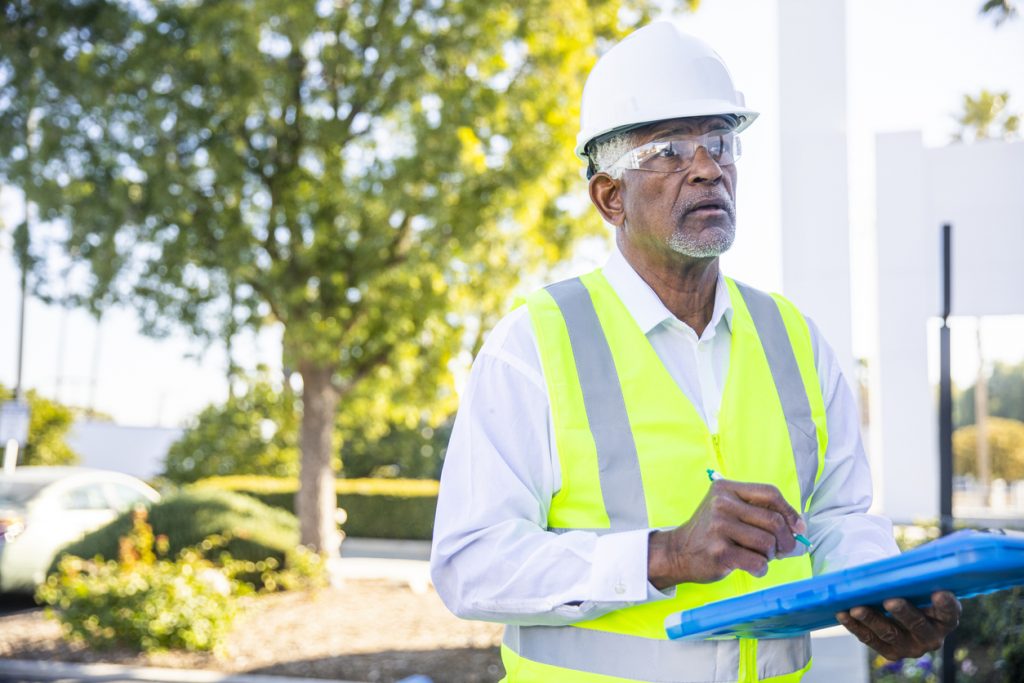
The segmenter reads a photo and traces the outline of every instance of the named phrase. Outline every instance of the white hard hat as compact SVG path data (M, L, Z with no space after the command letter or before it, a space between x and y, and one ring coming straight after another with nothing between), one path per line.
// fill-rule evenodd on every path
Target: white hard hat
M672 22L658 21L636 30L602 56L589 74L583 92L581 108L581 129L577 137L576 155L586 161L584 151L589 142L608 133L642 124L675 118L732 114L738 121L737 132L750 125L759 113L745 107L743 95L735 89L730 75L721 57L706 43L681 31Z

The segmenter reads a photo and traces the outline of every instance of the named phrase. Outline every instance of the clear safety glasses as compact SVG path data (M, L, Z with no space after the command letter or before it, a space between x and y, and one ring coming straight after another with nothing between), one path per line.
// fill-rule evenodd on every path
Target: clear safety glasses
M700 147L706 149L709 156L720 166L732 164L740 157L741 151L740 137L735 132L728 130L715 130L699 136L690 136L681 138L652 141L628 151L612 164L608 170L619 168L668 173L683 172L691 166Z

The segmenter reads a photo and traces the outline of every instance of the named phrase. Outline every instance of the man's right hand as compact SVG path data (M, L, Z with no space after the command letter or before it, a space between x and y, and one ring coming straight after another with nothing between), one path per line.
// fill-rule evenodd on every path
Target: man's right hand
M721 579L737 568L759 577L767 572L768 562L777 556L790 553L795 547L794 533L805 533L805 523L774 486L719 480L713 482L708 492L689 521L670 531L656 531L649 536L648 576L651 583L660 590L683 583L710 583Z

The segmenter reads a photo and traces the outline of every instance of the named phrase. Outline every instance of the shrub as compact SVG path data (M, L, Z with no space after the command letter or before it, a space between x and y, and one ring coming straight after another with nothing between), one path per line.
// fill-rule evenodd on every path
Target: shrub
M337 479L336 484L338 506L346 510L347 518L344 528L346 535L354 537L385 538L429 540L432 535L438 488L437 480L407 479ZM196 491L209 490L232 491L254 497L269 505L290 511L294 511L294 500L298 485L296 479L252 476L212 477L196 483L192 489Z
M223 552L217 566L203 556L203 551L195 548L183 548L172 561L166 558L168 542L162 537L157 541L150 526L146 523L144 509L132 513L130 532L120 540L118 559L87 561L71 555L62 556L57 569L37 591L37 600L49 606L46 614L61 621L66 637L87 643L90 647L103 648L119 645L145 651L165 649L215 650L229 631L238 612L234 597L252 591L234 578L245 563L239 563ZM217 548L219 542L214 538L203 542L203 549L209 552Z
M222 537L225 551L234 559L247 563L251 570L243 572L241 578L259 587L268 587L256 563L272 561L274 568L284 565L286 571L284 580L275 579L275 586L284 587L305 581L314 585L322 582L322 562L318 570L308 551L298 550L299 536L297 519L289 512L266 505L250 497L224 490L198 489L173 493L153 505L149 513L149 521L155 533L167 538L169 553L176 554L187 548L200 545L211 536ZM126 513L107 526L93 532L63 549L61 553L87 558L100 557L110 559L118 556L119 540L131 531L133 523L132 513Z
M1012 481L1024 479L1024 423L1018 420L995 417L989 417L987 427L992 477ZM971 474L977 476L977 434L975 424L956 429L953 439L955 467L956 474Z
M298 436L299 413L296 409L296 398L290 390L277 390L264 373L249 380L245 392L230 397L224 404L210 405L199 414L177 442L171 445L165 461L165 478L178 483L189 483L205 477L230 474L269 473L278 476L297 476L299 459Z
M68 407L40 396L35 390L28 390L25 397L30 412L30 416L27 442L19 455L19 464L26 466L46 466L73 465L79 463L79 456L65 443L66 436L74 421L73 411ZM13 393L0 384L0 404L13 398Z

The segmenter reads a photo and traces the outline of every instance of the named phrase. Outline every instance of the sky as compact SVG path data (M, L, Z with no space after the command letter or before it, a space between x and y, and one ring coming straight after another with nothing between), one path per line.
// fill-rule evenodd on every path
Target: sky
M855 355L869 355L877 329L871 309L877 294L873 280L874 238L874 139L881 132L920 130L928 147L948 144L965 94L985 89L1011 92L1010 106L1024 112L1024 19L1011 20L998 29L976 13L981 0L851 0L847 2L847 116L854 344ZM110 310L99 323L83 311L58 309L30 299L26 314L23 384L55 399L109 413L120 423L143 426L180 426L206 405L226 398L225 357L222 348L205 349L181 334L157 341L139 335L136 316L129 310ZM782 282L777 168L779 149L778 131L777 4L770 0L704 0L698 13L678 18L684 29L705 39L722 55L748 104L762 113L757 123L745 132L738 193L738 239L732 250L722 258L724 271L764 289L780 290ZM0 383L9 387L15 384L19 298L18 276L11 258L9 230L0 231ZM984 347L987 360L1024 361L1024 316L985 320ZM271 328L258 335L242 335L237 354L244 367L266 364L272 371L280 370L280 329ZM978 364L974 319L954 320L954 381L969 384ZM17 191L0 189L0 223L8 228L20 221L24 206ZM608 245L590 243L577 260L559 270L583 270L602 262Z

